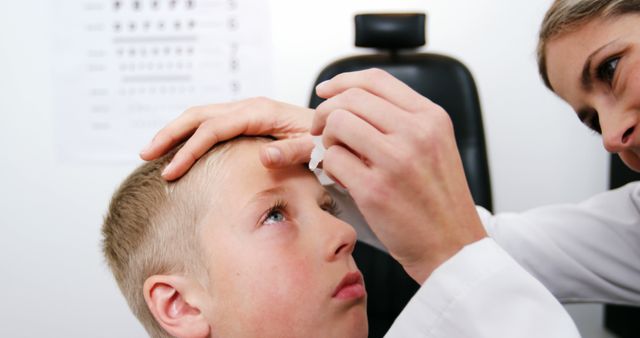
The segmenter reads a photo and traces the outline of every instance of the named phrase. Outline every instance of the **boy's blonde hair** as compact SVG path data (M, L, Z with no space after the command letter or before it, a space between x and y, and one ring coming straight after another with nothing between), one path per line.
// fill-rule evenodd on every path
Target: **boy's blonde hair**
M640 12L640 0L556 0L548 10L541 25L537 50L537 57L539 72L546 86L553 90L548 77L546 62L546 47L549 41L559 35L576 29L580 26L596 18L609 18L625 14Z
M167 182L161 177L161 173L175 153L177 149L159 159L142 164L122 183L113 196L102 227L103 241L103 251L107 262L132 311L152 337L170 337L156 321L147 306L143 294L143 285L146 279L154 275L178 274L194 278L206 287L206 266L201 256L199 233L199 225L207 212L211 197L211 187L221 178L217 169L223 161L222 156L234 141L219 145L202 157L184 177L175 182Z

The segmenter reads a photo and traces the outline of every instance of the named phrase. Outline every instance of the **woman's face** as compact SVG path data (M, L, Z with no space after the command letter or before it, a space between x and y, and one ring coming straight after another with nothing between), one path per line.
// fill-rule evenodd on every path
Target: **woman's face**
M636 171L640 171L640 14L628 14L607 19L597 19L584 24L574 31L562 34L547 43L546 51L548 76L552 87L559 96L571 105L583 123L602 135L603 144L607 151L618 154L627 165Z

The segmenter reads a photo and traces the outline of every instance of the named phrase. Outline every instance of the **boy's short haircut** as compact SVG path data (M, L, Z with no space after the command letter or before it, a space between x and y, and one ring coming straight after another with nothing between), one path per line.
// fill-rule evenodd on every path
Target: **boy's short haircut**
M148 308L143 295L143 286L146 279L154 275L178 274L195 278L205 287L208 283L205 263L201 256L199 236L199 225L207 212L211 197L211 188L220 179L218 167L225 161L222 157L236 140L217 145L200 159L184 177L175 182L167 182L161 176L162 171L178 149L156 160L144 163L128 176L113 195L102 229L103 238L102 247L107 262L132 311L152 337L170 337L156 321Z

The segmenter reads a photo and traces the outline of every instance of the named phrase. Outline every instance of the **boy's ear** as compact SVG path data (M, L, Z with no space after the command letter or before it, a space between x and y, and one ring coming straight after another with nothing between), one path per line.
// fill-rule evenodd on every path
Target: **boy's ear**
M168 332L171 336L183 338L195 338L208 337L210 333L211 329L208 322L200 309L201 305L193 302L189 302L188 299L197 299L203 297L202 290L197 283L185 277L170 275L155 275L148 278L145 282L143 287L144 297L148 307L156 320L164 330Z

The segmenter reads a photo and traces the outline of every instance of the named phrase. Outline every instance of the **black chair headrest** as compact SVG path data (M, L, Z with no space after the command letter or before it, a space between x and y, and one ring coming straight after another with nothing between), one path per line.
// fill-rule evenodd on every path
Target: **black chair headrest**
M423 13L400 13L398 14L360 14L355 16L356 38L355 45L359 47L369 47L386 49L416 48L425 45L425 29L426 15Z

